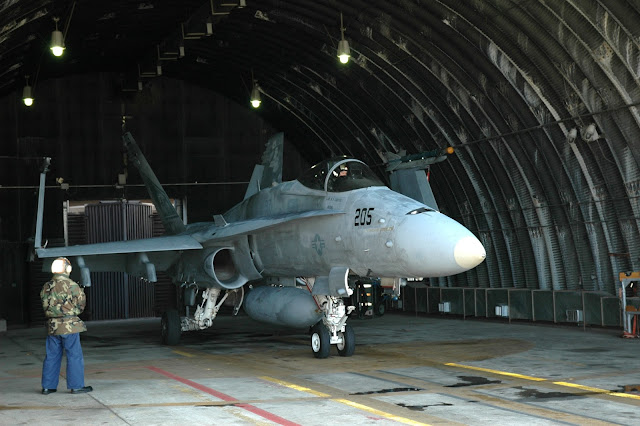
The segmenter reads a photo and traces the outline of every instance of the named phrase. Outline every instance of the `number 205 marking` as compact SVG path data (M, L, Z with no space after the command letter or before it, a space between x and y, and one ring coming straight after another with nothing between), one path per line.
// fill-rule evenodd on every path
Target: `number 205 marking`
M372 221L372 214L371 214L374 210L374 208L366 208L360 209L356 209L354 226L358 226L371 225Z

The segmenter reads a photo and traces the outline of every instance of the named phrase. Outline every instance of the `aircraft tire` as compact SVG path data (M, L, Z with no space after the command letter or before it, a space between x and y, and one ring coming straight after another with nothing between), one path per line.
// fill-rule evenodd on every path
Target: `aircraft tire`
M385 312L385 306L384 302L382 302L378 304L376 311L376 315L379 316L383 316Z
M163 313L161 320L161 336L163 344L172 346L178 344L180 340L181 330L181 326L180 317L177 310L168 310Z
M319 322L312 328L311 333L311 346L314 357L321 359L328 357L330 352L330 336L329 332L322 322Z
M345 329L344 333L338 333L342 334L343 342L337 345L338 353L341 356L347 357L353 355L355 350L355 334L352 327L349 324L345 325Z

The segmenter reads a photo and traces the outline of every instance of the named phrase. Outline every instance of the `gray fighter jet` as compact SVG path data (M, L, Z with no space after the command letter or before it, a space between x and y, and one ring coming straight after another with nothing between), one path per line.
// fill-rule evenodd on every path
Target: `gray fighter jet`
M90 271L121 271L156 282L156 271L165 271L179 287L180 311L166 311L162 317L162 339L165 344L176 345L182 332L210 327L223 303L233 303L235 314L243 303L246 313L255 320L297 328L311 328L311 348L317 359L329 356L331 345L336 345L340 356L352 356L355 348L354 330L346 323L353 306L346 306L344 301L351 293L349 276L376 277L397 294L407 278L450 276L472 269L485 259L485 249L473 234L457 222L422 203L391 190L361 161L345 157L330 158L314 166L296 180L282 183L283 134L272 137L263 156L263 163L255 168L244 200L222 215L215 215L213 222L184 225L131 135L127 133L122 137L132 163L137 166L164 225L167 235L155 238L42 249L42 213L44 172L41 176L38 223L35 242L37 255L41 258L68 257L80 271L83 285L90 284ZM197 306L190 315L190 306Z

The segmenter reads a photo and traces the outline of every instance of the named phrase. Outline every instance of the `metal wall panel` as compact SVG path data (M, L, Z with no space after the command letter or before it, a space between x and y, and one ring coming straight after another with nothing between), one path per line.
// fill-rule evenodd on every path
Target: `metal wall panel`
M464 317L491 318L500 318L506 320L526 320L534 322L575 323L584 327L588 325L607 327L619 327L621 323L620 299L603 291L539 290L508 288L465 288L421 286L417 284L406 287L402 293L403 311L416 313L460 315ZM584 316L579 320L572 320L569 316L569 311L579 311ZM441 312L438 305L443 302L448 302L449 312ZM497 307L506 308L503 314L497 314Z
M24 305L27 291L24 287L24 261L27 251L27 245L25 244L0 241L0 271L4 271L0 275L0 318L6 319L8 324L17 323L23 323L25 319Z

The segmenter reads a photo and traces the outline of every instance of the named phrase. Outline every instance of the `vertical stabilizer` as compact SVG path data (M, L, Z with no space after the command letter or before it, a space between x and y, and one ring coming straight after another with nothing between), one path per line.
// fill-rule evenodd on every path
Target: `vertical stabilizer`
M264 170L264 166L256 164L253 171L249 184L245 193L244 199L248 198L260 191L260 183Z
M284 133L280 132L272 136L267 143L265 150L262 157L262 164L255 166L253 173L244 198L246 199L263 189L282 182L283 158Z
M167 234L177 234L183 232L186 228L166 193L159 182L131 134L128 132L123 135L123 142L128 152L130 161L136 166L142 178L156 208L161 218L164 227Z
M426 175L425 171L421 169L401 169L393 172L390 177L391 179L391 189L397 192L407 196L428 206L435 210L439 211L437 204Z
M280 132L272 136L267 143L265 151L262 157L262 165L265 166L260 184L260 190L271 186L275 183L282 183L283 155L284 133Z

